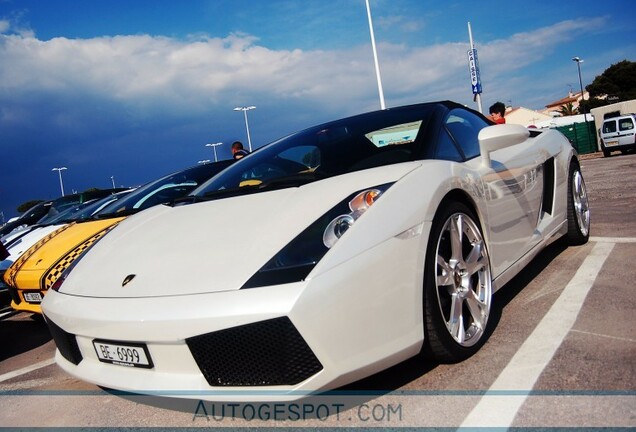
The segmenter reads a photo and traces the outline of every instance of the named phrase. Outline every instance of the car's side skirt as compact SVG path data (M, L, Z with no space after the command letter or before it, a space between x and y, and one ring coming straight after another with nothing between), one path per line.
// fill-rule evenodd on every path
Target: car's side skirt
M507 283L532 261L537 255L549 245L560 238L567 233L567 220L564 220L548 235L544 239L544 240L538 243L523 256L493 280L493 293L497 291Z

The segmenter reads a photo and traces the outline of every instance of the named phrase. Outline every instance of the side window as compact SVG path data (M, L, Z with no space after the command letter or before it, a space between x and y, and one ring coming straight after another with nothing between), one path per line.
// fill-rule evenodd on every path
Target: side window
M615 120L611 120L613 121L608 121L603 124L603 133L613 133L617 131L616 122Z
M454 161L462 161L462 156L459 151L456 145L447 132L446 128L442 128L442 130L440 131L438 143L435 155L435 159Z
M634 124L631 118L624 118L626 119L621 119L619 122L619 129L620 131L624 131L633 130L634 128Z
M454 109L448 115L445 122L445 126L448 132L457 145L460 147L464 154L466 159L471 159L478 156L480 153L478 138L479 131L488 125L485 120L473 113L462 109Z

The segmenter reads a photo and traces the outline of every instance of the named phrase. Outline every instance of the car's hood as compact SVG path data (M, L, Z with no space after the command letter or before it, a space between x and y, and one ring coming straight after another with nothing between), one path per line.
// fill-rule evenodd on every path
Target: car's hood
M67 224L50 233L35 244L25 252L11 266L7 271L5 278L12 286L22 289L47 289L49 285L53 283L57 277L76 257L86 247L106 232L111 227L123 218L112 218L109 219Z
M19 238L13 241L9 248L7 249L10 254L5 260L0 263L0 272L7 269L30 248L48 235L60 229L63 225L50 225L39 227L34 227Z
M233 290L237 290L269 260L310 224L355 191L397 180L421 164L414 162L362 171L319 181L301 186L173 207L163 205L154 207L128 218L100 240L77 264L62 286L61 293L95 297L137 297L181 295Z

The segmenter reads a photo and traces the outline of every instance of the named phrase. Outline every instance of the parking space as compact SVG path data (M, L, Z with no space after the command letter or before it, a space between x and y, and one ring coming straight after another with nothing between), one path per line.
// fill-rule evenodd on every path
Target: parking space
M189 400L113 393L70 377L52 363L54 345L44 324L23 313L5 317L0 322L0 399L3 409L0 413L0 426L20 427L35 426L141 427L280 426L449 427L468 426L529 427L636 427L636 338L630 330L636 326L634 291L631 282L631 268L636 260L636 222L633 217L636 197L636 154L600 158L583 158L582 167L589 193L592 215L592 239L587 245L567 248L560 242L555 243L537 257L532 264L495 295L492 319L496 325L487 343L476 355L460 364L448 365L427 364L416 358L333 393L299 402L297 408L286 404L205 404L194 396Z

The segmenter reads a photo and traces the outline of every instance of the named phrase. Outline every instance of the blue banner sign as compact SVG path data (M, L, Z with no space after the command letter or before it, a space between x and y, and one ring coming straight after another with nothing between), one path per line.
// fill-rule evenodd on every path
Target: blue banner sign
M468 50L469 69L471 78L471 82L472 90L473 94L482 94L482 87L480 79L479 65L478 61L477 52L476 48Z

